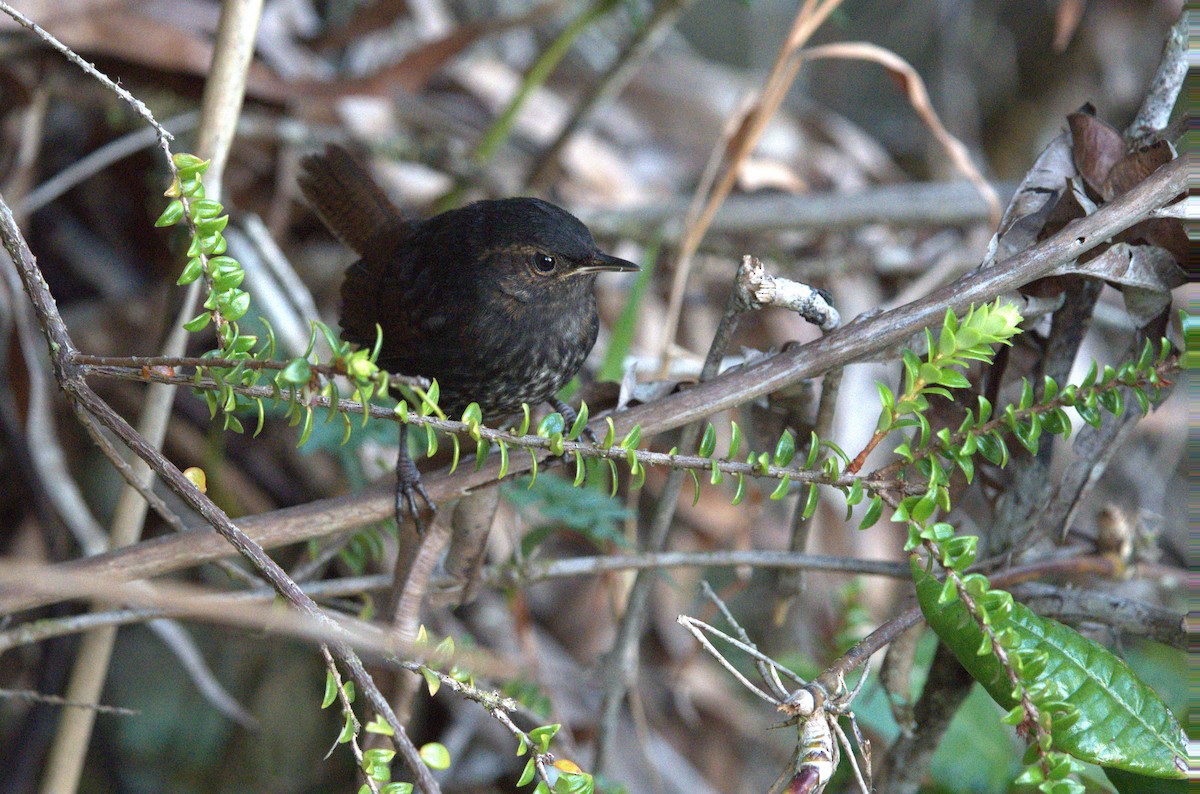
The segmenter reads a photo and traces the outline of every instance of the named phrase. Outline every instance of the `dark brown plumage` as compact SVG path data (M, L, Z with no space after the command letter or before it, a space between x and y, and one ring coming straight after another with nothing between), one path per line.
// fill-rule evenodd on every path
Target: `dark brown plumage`
M305 157L299 183L303 193L331 230L361 257L347 271L342 291L341 327L343 339L365 345L375 344L377 323L383 332L379 365L390 372L438 379L441 406L452 417L474 400L492 421L519 410L522 403L553 402L556 392L574 376L595 343L599 324L593 285L598 271L637 271L636 265L600 252L586 226L564 210L536 198L515 198L477 202L423 221L406 221L370 176L344 149L332 146L323 153Z
M599 324L593 285L598 271L637 271L636 265L599 252L587 227L567 212L537 198L516 198L478 202L419 222L406 223L363 168L341 148L332 147L323 154L305 157L300 185L306 197L334 233L362 257L348 269L342 291L342 338L364 345L374 344L377 323L384 334L379 364L389 371L438 379L443 410L454 416L474 399L492 419L519 410L522 402L534 404L549 400L573 377L594 345Z

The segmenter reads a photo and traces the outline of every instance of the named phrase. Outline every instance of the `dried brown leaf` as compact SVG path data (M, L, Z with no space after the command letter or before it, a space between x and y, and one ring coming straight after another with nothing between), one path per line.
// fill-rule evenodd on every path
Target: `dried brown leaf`
M1103 187L1113 167L1125 157L1127 149L1121 134L1109 124L1095 117L1093 108L1086 104L1082 109L1069 115L1068 121L1072 136L1073 151L1075 164L1088 186L1098 194L1107 199L1112 197L1104 194Z
M1175 155L1170 142L1160 141L1129 154L1114 164L1106 176L1101 194L1107 200L1123 194L1138 184L1161 166L1174 159Z

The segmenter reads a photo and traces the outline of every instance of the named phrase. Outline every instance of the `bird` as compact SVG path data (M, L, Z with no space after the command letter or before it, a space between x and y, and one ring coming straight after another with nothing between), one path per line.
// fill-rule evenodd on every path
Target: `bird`
M307 201L331 232L360 257L347 269L341 291L340 323L342 340L364 346L375 345L378 327L383 335L377 362L386 372L436 379L440 390L439 406L450 416L457 416L474 401L486 420L499 421L529 405L548 402L571 423L576 412L555 396L576 374L597 340L599 321L594 285L599 272L638 272L639 265L601 252L586 225L562 208L538 198L520 197L477 201L423 220L406 219L368 172L344 147L331 145L302 159L299 186ZM397 517L406 506L420 532L416 495L420 495L432 512L436 509L420 482L419 473L407 451L407 425L402 423L397 473Z

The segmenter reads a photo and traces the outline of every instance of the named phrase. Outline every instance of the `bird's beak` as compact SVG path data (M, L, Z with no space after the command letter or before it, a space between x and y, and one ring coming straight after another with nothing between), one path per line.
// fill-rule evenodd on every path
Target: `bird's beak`
M585 273L606 271L627 272L636 272L641 270L640 266L631 262L600 252L596 252L589 261L575 268L575 273Z

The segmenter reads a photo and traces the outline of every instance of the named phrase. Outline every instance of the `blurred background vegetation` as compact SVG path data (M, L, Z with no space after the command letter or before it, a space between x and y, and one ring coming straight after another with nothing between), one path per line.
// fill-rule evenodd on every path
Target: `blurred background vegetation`
M771 67L797 6L780 0L675 0L682 14L616 98L600 107L565 148L558 168L531 188L528 177L580 100L655 15L655 3L500 0L267 0L240 128L225 179L231 241L249 272L246 285L292 355L302 352L309 317L335 323L341 274L351 259L300 200L295 181L299 157L328 142L344 143L365 160L405 212L421 217L446 201L538 192L578 213L610 252L646 266L643 279L602 277L598 287L604 328L578 391L594 406L613 405L622 376L628 393L648 389L663 340L670 257L687 204L728 119ZM109 163L87 165L86 155L143 130L143 124L110 93L0 17L0 189L15 210L75 339L87 353L153 356L176 310L182 238L150 228L162 206L166 172L149 136ZM1009 192L1073 111L1088 101L1119 130L1133 117L1157 63L1165 32L1181 11L1177 1L1086 0L846 0L813 40L876 42L908 60L926 81L934 109L990 180ZM82 789L97 792L313 792L358 790L345 748L324 757L341 727L337 715L319 709L325 672L313 648L264 633L188 624L205 667L255 721L250 728L222 714L160 637L141 626L122 628L103 700L140 713L99 716ZM761 792L787 763L795 737L704 656L673 622L679 613L702 614L696 582L707 577L766 651L809 675L902 606L896 582L814 572L780 623L771 573L728 569L666 571L657 586L643 638L636 718L628 720L611 780L633 792ZM831 291L844 319L890 303L932 270L945 282L979 264L992 231L983 205L965 188L955 220L879 222L865 209L859 222L790 226L785 218L721 222L702 244L686 293L671 378L694 379L722 310L736 264L745 252L764 258L770 270ZM870 64L830 59L807 64L737 183L734 198L859 196L872 187L961 180L889 74ZM555 745L586 769L599 703L598 663L611 646L628 574L618 573L485 592L468 608L429 610L426 625L518 659L527 676L508 685L566 727ZM371 428L342 447L332 425L297 450L295 429L270 420L258 439L219 432L201 399L181 390L164 452L175 462L207 470L210 495L234 518L354 491L390 473L394 428ZM145 101L189 149L219 9L216 0L25 0L19 8ZM556 476L506 486L488 560L502 563L518 548L550 557L632 549L666 477L652 469L641 492L570 489ZM80 554L30 463L23 422L34 399L11 322L2 321L0 552L13 559L64 560ZM1163 564L1183 567L1185 408L1179 395L1139 426L1078 519L1086 534L1104 508L1157 516ZM509 737L479 708L444 694L418 698L411 734L448 745L455 763L442 779L446 792L512 792L521 767ZM1020 766L1021 742L996 720L1000 710L976 687L933 760L928 792L1003 792ZM727 486L705 488L696 507L684 488L671 547L686 550L787 548L791 503L770 502L757 485L736 509ZM58 715L54 707L0 699L0 791L33 792ZM107 526L120 482L58 398L50 400L58 442L94 516ZM0 658L0 688L61 692L77 642L71 637L11 650ZM832 501L818 512L810 552L900 560L901 532L884 526L857 534ZM896 368L865 363L847 370L832 439L855 450L873 430L876 378L894 383ZM535 86L490 160L477 147L540 55L589 8L593 17L542 86ZM1183 653L1130 640L1120 650L1174 707L1183 708ZM777 310L748 317L734 345L749 357L818 332ZM801 387L735 414L762 449L810 397ZM1104 294L1081 359L1114 360L1127 339L1119 296ZM355 540L320 575L388 570L394 527ZM883 749L898 733L884 692L872 682L856 707L866 732ZM108 380L96 386L121 412L135 414L143 387ZM271 255L289 263L298 279L267 294ZM0 319L24 296L9 281L0 286ZM185 575L193 581L222 586L224 574L201 568ZM288 568L307 560L307 545L274 555ZM354 612L372 606L370 594L332 605ZM83 172L61 193L50 180L74 168ZM918 655L926 667L934 646L926 635ZM151 515L147 536L168 531ZM1132 582L1133 596L1161 597ZM262 254L263 237L281 250Z

